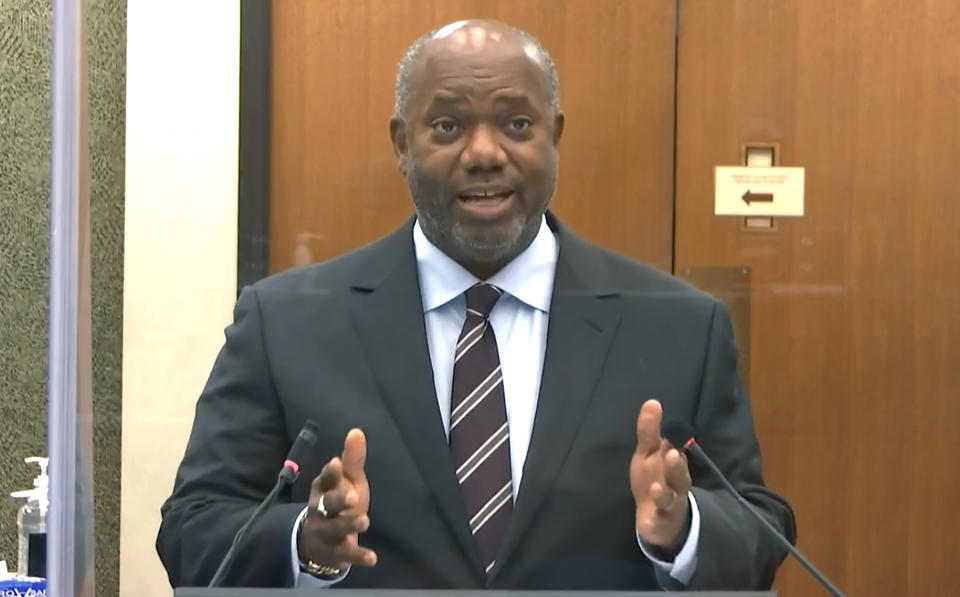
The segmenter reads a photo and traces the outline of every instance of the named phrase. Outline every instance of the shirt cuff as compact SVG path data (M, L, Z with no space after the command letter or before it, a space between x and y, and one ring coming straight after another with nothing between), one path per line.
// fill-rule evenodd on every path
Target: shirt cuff
M700 515L696 500L692 492L688 492L688 498L691 510L691 523L687 538L680 551L671 563L657 558L652 554L652 550L648 550L637 532L637 540L641 549L648 559L658 568L683 585L687 585L695 572L697 563L697 550L700 526Z
M294 583L293 587L305 587L322 588L331 586L340 582L346 577L349 571L349 567L343 570L338 576L328 579L323 579L315 577L300 570L299 560L300 560L297 548L297 534L302 519L307 515L308 507L305 507L298 516L295 521L291 533L291 545L290 552Z

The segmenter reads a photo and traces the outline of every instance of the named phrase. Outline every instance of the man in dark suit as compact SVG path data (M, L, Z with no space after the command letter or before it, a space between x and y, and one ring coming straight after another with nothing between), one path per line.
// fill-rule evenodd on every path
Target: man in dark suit
M391 235L338 259L270 277L242 291L223 347L197 406L194 428L171 496L165 504L157 548L174 586L208 583L234 534L272 486L280 464L305 419L319 423L318 464L307 464L285 502L272 507L250 530L226 580L237 585L433 588L564 589L767 588L785 553L720 485L718 480L659 437L663 414L690 422L703 446L743 495L792 540L796 531L787 502L764 487L749 402L736 376L736 352L726 311L718 301L660 272L589 244L564 227L547 209L554 192L564 116L559 109L556 72L547 52L529 35L493 21L465 21L431 32L412 45L401 62L391 137L417 215Z

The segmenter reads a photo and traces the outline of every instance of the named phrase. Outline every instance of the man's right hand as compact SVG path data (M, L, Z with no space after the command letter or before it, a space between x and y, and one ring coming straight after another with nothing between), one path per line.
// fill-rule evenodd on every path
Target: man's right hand
M300 559L345 570L352 565L374 566L378 560L374 551L358 546L358 534L366 531L370 523L368 515L370 496L369 487L364 470L366 451L366 437L360 429L352 429L346 436L342 455L329 461L312 483L307 514L297 538L297 546ZM327 517L323 516L318 508L322 496Z

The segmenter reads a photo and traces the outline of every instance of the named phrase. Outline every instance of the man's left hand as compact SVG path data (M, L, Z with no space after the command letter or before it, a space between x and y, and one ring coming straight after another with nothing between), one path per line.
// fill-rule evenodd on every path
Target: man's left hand
M636 506L636 530L643 541L662 550L671 559L679 551L686 539L690 506L688 496L691 485L691 480L685 456L661 437L662 405L656 400L648 400L642 405L637 422L637 446L630 465L630 483Z

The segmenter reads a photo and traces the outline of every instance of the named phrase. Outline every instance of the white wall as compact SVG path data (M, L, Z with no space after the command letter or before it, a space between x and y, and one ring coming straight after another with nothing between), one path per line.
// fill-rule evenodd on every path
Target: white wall
M240 2L233 0L129 0L127 15L126 172L124 297L122 467L120 561L120 595L126 597L170 596L171 592L154 547L161 503L170 491L189 431L195 403L223 337L223 329L230 321L236 286Z

